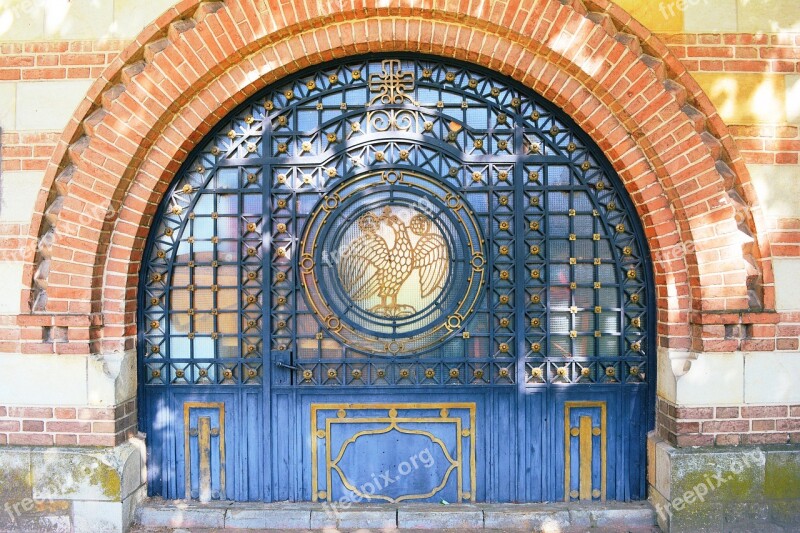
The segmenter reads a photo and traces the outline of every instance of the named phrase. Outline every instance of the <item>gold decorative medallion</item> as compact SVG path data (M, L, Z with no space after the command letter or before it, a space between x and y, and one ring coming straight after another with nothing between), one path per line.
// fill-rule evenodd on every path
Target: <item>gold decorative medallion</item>
M423 174L390 170L370 173L347 180L326 194L310 217L300 244L300 275L309 307L323 323L326 317L336 317L336 328L325 323L325 328L347 345L370 354L395 355L420 352L459 332L463 323L476 306L482 292L480 288L486 274L483 247L484 240L477 220L457 193L441 180Z

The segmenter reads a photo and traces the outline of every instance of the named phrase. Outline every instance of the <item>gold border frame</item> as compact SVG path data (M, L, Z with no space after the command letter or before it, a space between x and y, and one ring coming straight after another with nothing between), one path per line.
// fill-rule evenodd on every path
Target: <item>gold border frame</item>
M593 407L600 409L601 464L600 466L601 486L600 501L606 501L607 475L607 402L603 401L568 401L564 403L564 442L565 458L564 462L565 466L564 483L564 501L568 502L571 501L570 493L571 475L571 437L570 433L571 427L570 416L572 408Z
M328 500L332 481L332 473L334 469L338 471L346 488L360 495L359 491L352 486L336 464L341 459L347 447L361 436L368 434L385 433L394 429L406 433L412 433L425 435L442 448L447 459L451 464L444 476L441 484L429 494L405 495L395 499L386 497L376 496L390 503L395 503L406 500L427 498L440 491L449 479L453 470L457 470L459 501L464 500L463 481L464 472L462 439L466 436L462 432L469 430L470 446L469 468L470 486L468 501L476 502L476 446L477 436L475 403L439 403L435 404L419 403L376 403L372 404L311 404L311 430L312 444L311 448L312 470L312 501ZM453 459L440 439L429 432L399 428L397 424L402 422L411 423L450 423L456 425L457 437L457 458ZM344 442L336 457L332 457L330 445L330 431L333 423L385 423L389 424L386 428L358 432ZM327 485L324 497L319 494L319 439L325 439L326 481ZM437 410L445 416L435 417L396 417L396 410ZM347 410L387 410L387 416L381 417L346 418ZM317 427L317 414L321 411L342 411L346 415L326 418L324 430ZM451 409L466 409L469 413L469 428L462 428L462 417L447 417Z
M191 468L189 433L190 431L190 410L203 408L206 409L218 409L219 414L220 440L220 493L225 494L226 481L225 474L225 407L223 402L184 402L184 464L185 486L185 499L191 499Z

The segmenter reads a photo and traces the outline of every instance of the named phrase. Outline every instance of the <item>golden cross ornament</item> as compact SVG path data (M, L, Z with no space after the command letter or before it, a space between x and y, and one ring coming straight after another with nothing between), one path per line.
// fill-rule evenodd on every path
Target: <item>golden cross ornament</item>
M407 94L413 91L415 87L415 78L413 72L400 70L401 60L392 59L382 61L382 74L371 74L369 78L369 86L371 92L380 92L370 101L370 105L379 100L385 104L394 104L401 103L405 97L413 103L413 99Z

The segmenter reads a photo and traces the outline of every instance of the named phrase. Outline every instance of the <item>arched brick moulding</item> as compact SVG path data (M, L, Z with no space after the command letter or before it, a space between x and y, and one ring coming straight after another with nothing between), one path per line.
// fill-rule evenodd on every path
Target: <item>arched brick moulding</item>
M132 348L135 335L136 290L141 253L153 214L168 185L186 155L223 116L262 87L304 67L340 57L375 51L418 51L478 63L517 79L564 109L597 142L623 180L639 211L654 255L658 297L660 345L690 348L689 314L693 310L740 310L747 307L746 269L733 206L729 205L724 176L720 174L712 148L681 109L681 101L659 76L659 68L608 27L608 17L587 13L582 3L536 0L525 6L478 2L461 12L449 11L443 1L412 7L410 0L382 9L367 1L342 11L314 12L325 5L297 0L283 4L250 0L204 3L186 0L160 17L108 69L76 113L49 165L30 238L46 241L55 228L56 239L45 251L50 273L41 268L43 255L30 257L25 280L30 288L45 286L48 300L44 315L101 313L103 322L80 336L84 346L73 351L95 352Z

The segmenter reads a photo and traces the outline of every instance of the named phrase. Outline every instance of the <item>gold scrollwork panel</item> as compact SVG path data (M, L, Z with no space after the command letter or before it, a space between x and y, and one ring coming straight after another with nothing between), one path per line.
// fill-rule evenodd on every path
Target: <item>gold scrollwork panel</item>
M388 404L311 404L312 458L312 501L332 501L336 499L331 489L337 481L359 501L380 501L390 503L431 498L451 483L454 476L456 488L453 501L475 501L476 465L476 405L471 403L408 404L392 403ZM435 454L428 452L431 459L436 455L444 462L440 479L433 481L421 491L415 486L416 493L412 490L383 494L378 490L367 491L355 481L359 474L350 471L344 459L349 450L358 446L360 440L373 438L372 445L382 446L380 438L394 432L397 438L420 438L429 443ZM392 474L388 470L383 473L388 477ZM377 481L374 474L371 481Z

